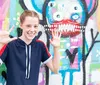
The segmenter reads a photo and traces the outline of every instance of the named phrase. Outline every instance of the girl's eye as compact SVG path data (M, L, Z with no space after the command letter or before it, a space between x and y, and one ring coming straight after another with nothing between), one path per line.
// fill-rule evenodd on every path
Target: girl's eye
M34 28L37 28L39 26L35 25Z
M31 25L27 25L27 27L31 27Z

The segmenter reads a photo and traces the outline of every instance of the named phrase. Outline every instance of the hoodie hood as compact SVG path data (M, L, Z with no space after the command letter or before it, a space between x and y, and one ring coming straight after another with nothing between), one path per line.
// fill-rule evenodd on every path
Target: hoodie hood
M17 46L24 47L28 44L26 44L22 39L18 38L18 41ZM29 45L34 45L34 43L35 43L37 38L35 37L30 44L27 45Z

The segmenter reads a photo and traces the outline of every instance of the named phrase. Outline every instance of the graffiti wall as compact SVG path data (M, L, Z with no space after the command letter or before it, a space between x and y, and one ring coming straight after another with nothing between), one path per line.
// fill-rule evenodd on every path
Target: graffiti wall
M51 36L50 30L54 29L62 32L60 49L59 51L61 56L60 57L60 66L59 73L55 74L49 70L46 66L44 66L40 68L39 79L39 85L100 85L100 78L99 80L100 72L100 35L98 31L97 24L97 19L96 21L98 2L100 0L0 0L0 30L9 28L10 29L14 24L15 28L14 30L10 35L13 37L18 36L20 32L20 29L18 32L19 22L19 17L22 12L27 9L36 11L39 15L40 17L39 34L38 32L39 38L39 39L43 41L47 46L51 54L53 55L53 48L50 44L48 39L52 37ZM6 81L5 76L6 72L6 68L3 64L0 68L0 85L4 85L5 81Z

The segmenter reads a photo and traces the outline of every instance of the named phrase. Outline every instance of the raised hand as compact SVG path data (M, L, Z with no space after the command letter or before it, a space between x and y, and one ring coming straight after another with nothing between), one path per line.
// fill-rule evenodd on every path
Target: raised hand
M16 37L12 38L9 37L10 33L14 28L14 26L12 26L8 31L6 30L0 30L0 44L3 44L1 45L6 44L11 41L15 39L16 39Z
M60 47L60 42L61 32L60 32L56 30L52 30L51 33L52 31L52 39L50 39L50 43L55 47Z

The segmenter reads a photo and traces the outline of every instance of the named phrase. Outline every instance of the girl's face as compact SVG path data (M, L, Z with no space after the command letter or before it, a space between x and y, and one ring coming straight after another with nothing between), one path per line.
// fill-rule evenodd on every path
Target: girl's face
M22 36L23 36L25 40L32 40L36 35L38 31L39 19L36 17L27 16L27 18L26 16L24 22L20 24L21 27L23 31Z

